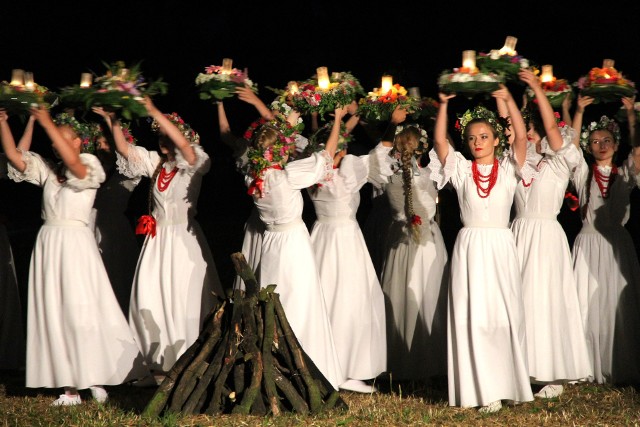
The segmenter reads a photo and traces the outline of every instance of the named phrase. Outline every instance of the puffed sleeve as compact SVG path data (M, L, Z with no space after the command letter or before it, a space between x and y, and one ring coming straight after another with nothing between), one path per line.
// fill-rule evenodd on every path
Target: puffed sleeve
M450 180L454 186L457 179L453 179L458 175L468 172L470 173L470 162L464 158L461 153L457 152L450 143L449 148L444 165L441 163L435 150L433 149L429 151L429 165L427 166L430 178L434 181L438 190L442 189Z
M80 179L74 175L67 169L65 173L66 179L67 177L66 185L76 190L93 189L99 188L101 183L105 181L106 175L102 166L98 158L94 155L87 153L82 153L80 156L80 160L87 168L87 172L84 178Z
M8 177L15 182L20 182L25 181L42 187L52 172L50 168L39 154L29 151L22 151L22 159L26 165L25 171L21 172L13 167L9 161L8 166Z
M562 161L569 170L574 170L578 165L583 157L582 151L578 149L573 142L576 132L571 126L565 126L560 128L560 130L563 141L562 147L555 153L549 146L547 138L544 138L541 142L541 151L547 155L550 159L550 161Z
M623 178L628 184L630 189L636 186L640 188L640 169L636 168L633 156L633 150L624 162L621 169L622 169Z
M196 160L193 165L190 165L184 158L180 150L176 150L176 164L179 169L187 171L187 173L192 174L196 172L199 172L203 174L208 172L210 168L210 160L209 156L199 144L192 144L196 156Z
M345 185L345 188L348 192L353 193L359 191L366 182L367 184L368 172L368 159L369 155L360 156L346 155L341 161L338 173L342 179Z
M312 154L309 157L292 161L287 164L285 168L286 176L290 186L295 189L303 189L311 186L319 182L327 182L333 180L333 160L329 154L324 150Z
M394 171L392 167L396 160L389 156L392 147L383 145L382 143L378 143L368 154L368 163L367 165L369 169L368 180L374 187L381 188L388 183L389 177L393 175Z
M130 145L128 151L126 158L118 153L116 164L119 172L125 176L132 178L140 177L142 176L151 177L161 159L160 155L155 151L150 151L141 146L135 145L136 146Z

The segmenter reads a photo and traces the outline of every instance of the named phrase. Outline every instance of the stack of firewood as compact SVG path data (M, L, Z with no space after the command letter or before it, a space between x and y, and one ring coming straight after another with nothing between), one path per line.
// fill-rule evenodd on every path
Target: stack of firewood
M231 256L237 272L244 281L246 291L234 290L233 297L220 302L209 315L196 342L181 356L160 385L145 409L144 415L155 417L166 411L179 412L186 414L214 414L231 413L261 415L278 415L285 411L294 411L301 414L317 413L330 409L347 409L347 405L301 347L288 322L274 285L259 289L254 274L241 253L235 253Z

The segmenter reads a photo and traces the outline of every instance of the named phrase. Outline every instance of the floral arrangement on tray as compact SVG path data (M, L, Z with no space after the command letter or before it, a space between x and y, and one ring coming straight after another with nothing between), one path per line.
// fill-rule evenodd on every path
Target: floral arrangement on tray
M29 109L40 105L44 105L50 107L56 104L58 95L44 86L34 83L26 87L24 84L12 84L3 80L0 84L0 108L5 109L8 114L15 114L20 115L29 113Z
M200 73L196 76L195 83L198 89L200 99L217 101L232 97L236 95L235 91L237 87L249 87L253 92L258 93L258 86L249 77L246 69L243 71L232 67L232 60L224 57L222 66L212 65L204 68L204 73Z
M478 94L487 94L499 89L500 85L505 81L502 75L491 72L481 72L478 70L471 70L464 67L459 68L455 68L451 71L449 70L444 70L439 77L437 82L440 90L446 93L451 93L462 94L470 98Z
M527 68L532 65L529 60L518 54L515 48L518 38L511 36L507 36L503 47L499 49L493 49L488 53L484 52L480 52L476 60L476 64L481 73L494 73L502 76L507 81L512 81L519 82L518 73L522 68Z
M433 98L429 97L421 97L418 101L419 104L417 109L411 116L413 120L426 119L430 119L435 120L438 110L439 106L439 102Z
M323 87L322 76L319 78L317 74L312 78L298 84L298 91L291 94L291 102L294 108L304 114L316 113L320 116L321 120L325 120L324 114L333 112L338 106L346 106L357 99L358 95L364 96L365 92L357 78L348 72L333 72L331 78L326 77L326 87Z
M541 86L544 91L547 98L553 108L560 108L567 94L573 97L573 90L571 84L565 79L557 79L554 75L549 80L540 82ZM535 93L528 87L526 90L527 98L535 101Z
M364 120L371 121L386 121L390 120L391 115L397 107L406 109L409 114L418 113L422 102L407 95L407 90L401 85L396 83L390 86L388 90L381 88L376 88L358 101L358 113Z
M629 80L620 72L612 66L604 66L601 68L595 67L591 69L587 75L580 77L578 81L574 84L579 90L581 95L586 96L593 97L595 103L602 102L618 102L623 97L633 97L637 92L634 82Z
M140 69L140 63L135 64L129 69L122 60L111 64L103 63L107 69L104 75L96 77L93 86L83 87L79 85L67 87L62 90L60 100L62 106L90 110L92 106L101 106L107 111L114 112L128 120L138 117L148 116L145 107L139 102L144 97L167 93L167 83L160 79L153 81L147 81L143 76Z

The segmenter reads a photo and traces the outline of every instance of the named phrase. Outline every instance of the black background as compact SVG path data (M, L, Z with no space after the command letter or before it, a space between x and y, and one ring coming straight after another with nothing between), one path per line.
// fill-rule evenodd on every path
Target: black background
M397 1L375 6L368 2L308 1L290 2L274 1L256 5L235 1L126 1L42 2L6 1L0 9L0 80L9 80L14 67L33 72L36 82L54 91L79 82L80 72L104 73L104 62L124 61L128 64L139 62L147 80L162 79L169 84L169 94L153 99L162 112L177 112L201 135L202 144L213 159L213 167L203 183L198 218L206 231L224 281L233 276L228 255L240 249L243 224L252 205L240 176L236 173L228 150L219 142L216 111L212 104L198 99L193 79L209 65L220 65L224 57L232 58L234 67L248 68L251 79L258 85L260 97L268 104L276 95L265 87L283 88L288 81L309 79L320 65L332 71L352 71L367 91L379 85L382 74L389 74L404 87L419 86L423 96L437 97L437 78L442 70L460 66L462 50L473 49L481 53L502 47L506 35L518 36L517 52L537 64L553 64L555 75L573 82L607 58L615 59L617 68L634 81L640 79L640 1L621 1L586 7L585 2L510 2L496 7L500 2L468 2ZM0 211L8 227L21 275L25 272L31 247L39 222L40 188L1 180L0 185ZM254 108L233 98L225 103L234 133L240 134L257 115ZM145 212L146 187L143 183L134 195L130 208L132 219ZM33 145L35 152L48 149L48 142L37 129ZM603 112L613 114L621 105L600 105L587 120ZM144 139L139 144L155 149L155 139ZM631 230L639 219L634 203ZM569 222L568 234L575 232ZM11 124L19 134L19 124ZM514 93L523 88L513 87Z

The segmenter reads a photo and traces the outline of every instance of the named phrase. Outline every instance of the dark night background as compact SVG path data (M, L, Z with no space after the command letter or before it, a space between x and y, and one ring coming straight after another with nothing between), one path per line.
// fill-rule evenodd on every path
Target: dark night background
M268 104L276 95L265 87L283 88L289 80L305 80L313 75L317 66L326 66L331 71L352 71L367 91L379 85L382 74L389 74L404 87L419 86L423 96L437 97L437 78L442 70L460 66L462 50L473 49L482 53L502 46L507 35L518 37L517 52L537 64L553 64L555 76L573 82L607 58L614 58L616 67L634 82L640 80L640 1L619 1L600 8L585 6L583 2L535 2L526 7L514 2L465 3L418 1L396 1L377 7L368 2L315 1L250 3L233 1L112 1L92 2L5 2L0 10L0 38L2 45L0 80L9 80L14 67L34 72L35 82L54 91L79 82L81 72L105 73L104 62L124 61L128 65L141 61L142 74L151 81L160 78L169 84L169 94L153 99L162 112L177 112L200 134L203 147L212 156L213 166L203 183L198 218L206 232L225 285L234 277L229 256L240 249L243 225L252 205L240 176L236 173L230 151L219 142L216 109L211 103L198 99L193 79L209 65L221 65L223 57L232 58L234 67L248 68L251 79L258 85L260 97ZM30 250L40 222L40 188L4 180L0 181L0 214L7 223L23 289ZM249 105L233 99L224 102L234 133L241 134L258 113ZM146 187L144 183L135 191L129 209L132 219L146 212ZM606 104L588 108L585 122L601 113L614 114L621 104ZM444 221L450 221L450 239L455 238L455 205L448 216L443 203L443 232L448 232ZM44 153L49 143L36 126L33 149ZM636 196L632 205L633 215L628 226L636 237L639 219ZM566 214L568 236L577 231L578 219ZM362 150L372 147L374 143L355 135ZM156 148L155 137L138 142L146 147ZM19 138L20 122L12 118L12 128ZM366 216L367 200L364 196L361 217ZM452 102L451 109L462 110L464 100L457 106ZM523 88L513 86L514 95ZM140 129L149 127L141 120Z

